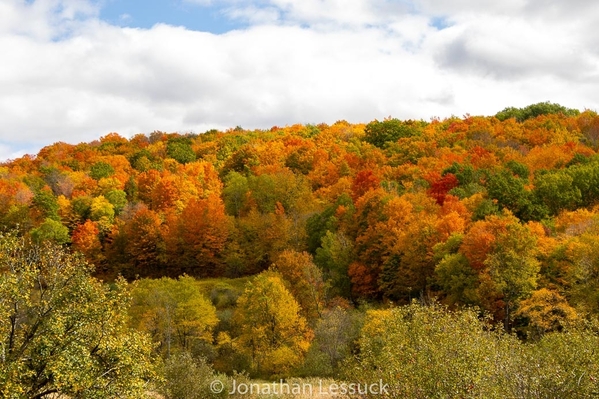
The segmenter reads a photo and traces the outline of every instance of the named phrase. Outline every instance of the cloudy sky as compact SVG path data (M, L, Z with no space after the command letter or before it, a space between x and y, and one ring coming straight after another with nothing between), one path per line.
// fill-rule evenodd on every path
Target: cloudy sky
M109 0L0 0L0 160L38 151L42 146L58 141L73 143L92 140L114 131L126 136L158 130L200 133L212 128L266 128L302 123L332 123L341 119L353 122L365 122L390 116L402 119L494 114L507 106L523 106L545 100L580 109L599 110L599 2L590 0Z

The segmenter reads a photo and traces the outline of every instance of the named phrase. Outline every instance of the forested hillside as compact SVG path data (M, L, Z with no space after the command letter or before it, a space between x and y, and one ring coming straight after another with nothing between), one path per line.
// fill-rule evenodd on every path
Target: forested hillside
M0 393L17 397L43 397L58 392L77 397L142 397L148 388L172 398L215 397L211 382L217 377L229 389L250 378L321 377L378 383L383 377L394 389L387 397L585 397L598 391L599 361L596 356L599 304L599 115L591 110L582 112L543 102L522 109L508 108L491 117L470 116L422 121L387 119L366 124L298 125L251 131L240 128L194 134L156 132L127 139L114 132L90 143L48 145L37 154L9 161L0 166L0 343L2 347Z
M15 229L37 241L52 240L84 253L102 279L190 275L196 277L237 277L259 273L276 264L296 274L315 265L329 287L324 302L337 297L353 300L364 298L405 303L412 298L437 296L449 304L478 305L509 325L516 315L543 331L558 328L561 320L599 312L598 212L599 190L599 116L590 110L581 113L548 102L521 109L509 108L492 117L467 116L420 121L389 119L362 124L303 125L248 131L241 128L197 134L155 133L125 138L113 132L92 143L49 145L36 154L7 162L0 167L0 224L4 230Z

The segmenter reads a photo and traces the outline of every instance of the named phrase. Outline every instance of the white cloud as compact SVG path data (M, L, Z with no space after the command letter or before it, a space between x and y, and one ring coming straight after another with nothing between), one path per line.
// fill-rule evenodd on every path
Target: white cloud
M511 15L521 13L526 6L529 0L514 0L492 1L468 0L415 0L411 2L416 9L423 13L428 15L452 17L456 15L467 14L486 14L491 15L506 14Z
M252 1L224 0L220 2L230 5L226 9L226 13L229 17L254 22L254 14L263 11L267 11L271 17L275 17L277 22L284 24L302 24L317 28L361 27L367 25L381 26L405 14L414 7L407 2L394 0L354 0L350 1L342 0L262 0ZM267 22L273 22L272 18Z
M21 0L6 0L0 4L0 49L6 62L0 63L0 141L11 147L0 148L0 159L11 156L17 148L39 146L58 141L76 142L91 140L114 130L124 135L155 131L196 131L240 125L251 129L298 123L331 123L340 119L365 122L390 115L406 118L493 113L509 105L520 106L548 100L579 108L599 108L599 41L594 33L599 13L593 2L578 1L584 13L567 10L557 0L545 10L533 1L509 0L485 4L475 0L419 1L372 0L305 0L219 1L195 0L199 5L220 4L226 16L245 20L250 27L218 35L159 24L150 29L119 28L98 20L96 3L79 0L38 0L32 4ZM449 27L442 29L435 27L434 18L444 18Z
M95 17L99 13L98 5L88 0L36 0L32 2L21 0L4 0L0 5L0 35L17 34L40 40L49 40L57 38L75 29L80 17Z
M466 19L438 35L438 51L436 59L443 67L474 73L495 78L514 79L525 79L540 75L554 75L573 80L583 79L589 74L594 72L594 58L580 46L579 37L562 26L549 26L504 16L480 16L475 19Z
M242 20L253 25L271 24L275 24L279 22L281 17L279 8L273 7L258 7L254 5L248 5L250 6L238 7L228 7L222 12L229 18L235 20Z

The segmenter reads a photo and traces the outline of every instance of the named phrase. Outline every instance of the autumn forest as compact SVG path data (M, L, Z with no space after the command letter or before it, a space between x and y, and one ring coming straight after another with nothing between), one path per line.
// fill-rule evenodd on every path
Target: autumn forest
M599 114L589 110L579 111L547 102L520 108L507 108L493 116L470 116L416 120L383 119L363 124L297 125L260 130L231 129L194 134L156 132L126 138L114 132L89 143L49 145L36 154L0 164L0 226L2 237L0 296L2 305L18 301L10 289L16 257L38 247L80 266L69 271L75 276L83 269L104 302L119 292L129 305L111 308L123 331L135 331L139 351L151 366L128 374L131 378L151 384L125 394L115 389L114 397L136 397L135 392L153 390L168 398L215 397L205 388L212 378L220 378L230 387L232 379L325 378L344 381L385 379L393 389L389 397L588 397L598 392L599 290ZM75 396L82 385L44 372L26 362L0 372L0 386L25 387L13 398L32 397L37 385L68 387L47 389ZM0 312L4 325L0 327L2 348L11 346L16 326L27 325L30 315L19 319L10 307Z

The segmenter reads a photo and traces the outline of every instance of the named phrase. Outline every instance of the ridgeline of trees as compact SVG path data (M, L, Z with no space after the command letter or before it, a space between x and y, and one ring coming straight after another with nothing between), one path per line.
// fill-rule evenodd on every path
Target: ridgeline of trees
M598 391L598 360L591 347L596 344L599 301L599 116L591 111L578 112L549 102L518 108L508 108L491 117L470 116L427 122L390 119L362 124L304 125L249 131L238 128L224 132L212 130L202 134L153 133L125 139L114 132L95 142L75 145L56 143L39 152L0 165L0 227L8 232L1 245L18 245L78 265L73 291L91 292L88 300L103 304L90 320L113 317L124 346L129 338L139 346L130 357L113 360L124 367L140 367L131 373L131 386L147 381L170 398L187 391L205 395L206 384L194 387L190 377L207 382L218 376L228 385L231 378L262 377L316 376L346 379L393 380L395 397L582 397ZM8 305L24 300L30 307L45 306L40 294L46 285L34 282L38 268L17 279L13 270L2 265L0 343L4 352L12 343L10 323L20 327L36 322L28 310L22 315ZM21 386L22 397L29 397L38 365L13 359L0 380ZM96 352L81 346L73 361L93 365ZM74 397L76 391L53 373L43 377ZM131 306L118 309L114 297L130 296ZM111 283L111 289L101 289L97 279ZM546 364L535 378L535 364ZM182 377L181 366L191 371ZM83 336L93 334L81 326Z

